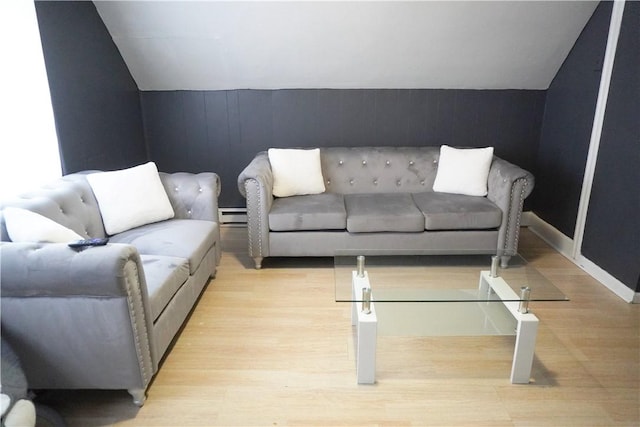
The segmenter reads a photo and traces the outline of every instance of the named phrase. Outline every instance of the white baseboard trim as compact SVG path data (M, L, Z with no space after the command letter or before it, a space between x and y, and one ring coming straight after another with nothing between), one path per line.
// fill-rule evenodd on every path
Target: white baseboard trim
M520 225L523 227L529 227L532 221L531 217L536 215L532 213L534 212L528 211L527 211L522 212L522 213Z
M597 265L585 257L580 255L576 263L578 265L585 271L617 295L627 302L632 303L640 303L640 294L633 291L624 284Z
M573 240L545 221L540 218L533 212L528 212L528 217L529 229L564 256L574 261L572 258L573 246Z
M527 221L530 230L541 238L561 254L574 263L612 292L627 302L632 303L640 303L640 292L635 292L609 273L604 270L593 262L581 255L577 259L573 258L573 240L531 212L527 212Z

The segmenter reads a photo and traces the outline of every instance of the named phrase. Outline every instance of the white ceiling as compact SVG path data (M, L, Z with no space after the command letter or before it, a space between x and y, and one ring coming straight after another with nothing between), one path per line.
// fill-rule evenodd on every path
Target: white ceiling
M308 88L456 88L479 89L546 89L549 85L597 5L591 1L443 1L374 1L301 2L137 1L95 1L97 9L141 90L198 90Z

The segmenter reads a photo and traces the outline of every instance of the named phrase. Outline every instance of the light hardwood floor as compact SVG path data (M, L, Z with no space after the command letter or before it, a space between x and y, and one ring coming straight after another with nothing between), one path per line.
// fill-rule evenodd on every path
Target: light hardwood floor
M531 385L513 385L508 381L515 337L379 337L376 385L357 385L349 305L334 302L333 268L329 258L266 260L264 269L256 271L246 253L246 228L223 228L224 255L216 278L211 281L148 391L148 400L142 409L134 407L126 391L85 391L47 392L42 399L65 417L69 426L311 426L353 425L386 426L640 426L640 305L627 304L524 228L520 244L521 253L572 300L568 302L532 303L531 308L540 321Z

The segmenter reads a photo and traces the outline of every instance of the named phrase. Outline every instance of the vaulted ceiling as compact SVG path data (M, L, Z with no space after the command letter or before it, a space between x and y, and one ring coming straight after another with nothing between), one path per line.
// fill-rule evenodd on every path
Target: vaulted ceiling
M190 90L312 88L455 88L478 89L547 89L598 3L594 1L378 1L260 2L180 1L94 1L99 13L141 90Z

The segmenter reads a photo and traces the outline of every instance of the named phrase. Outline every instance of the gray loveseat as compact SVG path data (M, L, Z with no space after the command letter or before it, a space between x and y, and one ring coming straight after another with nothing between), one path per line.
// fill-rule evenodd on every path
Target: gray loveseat
M218 212L219 179L216 174L160 173L160 178L175 213L175 218L145 225L111 236L108 244L75 251L63 243L25 243L11 242L0 210L0 273L2 325L2 337L10 342L20 359L30 386L35 389L127 389L138 406L144 403L147 387L158 369L161 360L208 282L215 274L220 255ZM0 208L19 207L45 216L85 237L105 237L105 232L98 204L84 172L66 176L43 188L3 204Z
M321 167L326 189L325 193L278 198L273 196L273 174L267 152L259 152L238 177L238 188L246 199L248 223L248 252L260 269L264 257L333 256L337 251L365 249L369 252L404 254L499 254L504 266L517 251L520 222L524 200L534 188L534 176L521 168L494 156L489 171L486 197L434 192L433 187L438 167L440 147L329 147L320 149Z

